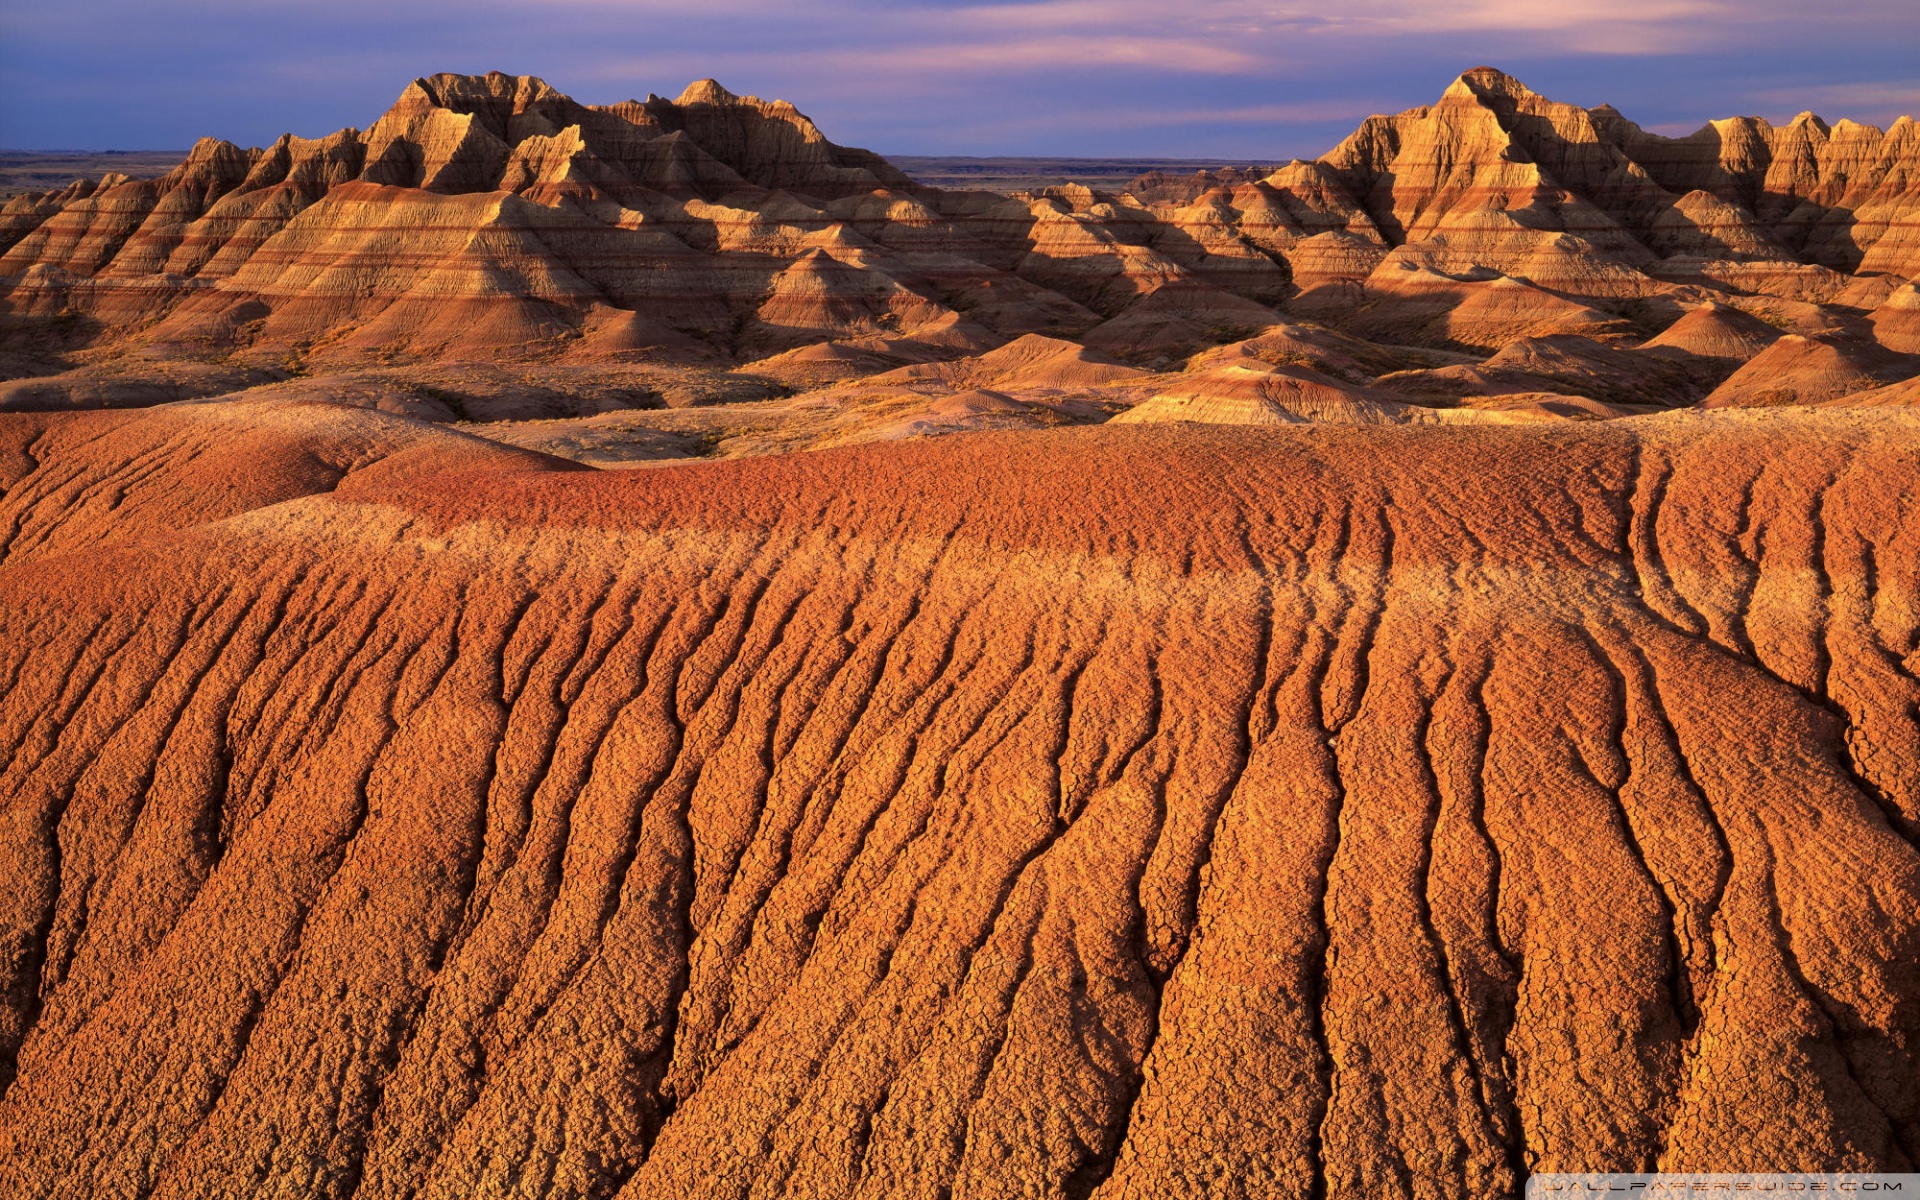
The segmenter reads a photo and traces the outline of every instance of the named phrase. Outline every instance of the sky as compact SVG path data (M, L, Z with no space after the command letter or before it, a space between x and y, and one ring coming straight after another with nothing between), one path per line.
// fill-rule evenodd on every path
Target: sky
M1920 0L1292 0L457 0L0 0L0 149L175 149L207 134L247 145L370 125L413 77L441 71L530 73L588 104L677 93L691 80L713 76L735 92L791 100L838 142L896 154L1145 157L1270 161L1320 155L1365 116L1429 103L1465 68L1496 65L1555 99L1590 106L1609 102L1646 127L1679 135L1714 117L1749 114L1784 121L1803 109L1880 124L1920 109Z

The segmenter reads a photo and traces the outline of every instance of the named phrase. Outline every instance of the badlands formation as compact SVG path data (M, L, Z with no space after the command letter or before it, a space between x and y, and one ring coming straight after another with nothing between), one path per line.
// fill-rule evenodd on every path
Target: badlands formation
M1465 74L1432 106L1372 119L1319 161L1180 177L1151 172L1117 194L1070 185L1011 195L920 186L876 155L834 145L790 104L738 97L709 80L669 99L586 107L529 76L418 79L371 128L246 150L208 138L162 179L85 181L0 205L0 411L139 406L221 396L321 399L437 421L600 465L745 455L932 433L1107 421L1483 423L1611 417L1678 407L1848 403L1920 372L1920 130L1907 118L1884 130L1804 115L1783 128L1747 118L1716 122L1681 140L1648 134L1616 111L1560 105L1485 67Z
M1316 163L1007 195L922 187L875 155L834 145L796 110L698 83L677 99L588 107L524 76L423 78L369 129L250 150L208 140L163 179L87 181L0 208L0 1002L0 1196L444 1198L1505 1197L1540 1170L1912 1170L1920 1161L1920 435L1920 132L1729 119L1672 140L1476 69L1430 107L1374 119Z

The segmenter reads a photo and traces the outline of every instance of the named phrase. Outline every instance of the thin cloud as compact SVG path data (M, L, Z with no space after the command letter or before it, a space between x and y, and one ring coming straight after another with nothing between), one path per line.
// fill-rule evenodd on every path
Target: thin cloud
M370 122L414 76L447 69L531 72L590 103L677 92L690 80L713 75L737 91L790 99L838 140L933 154L948 146L1004 152L1164 155L1215 153L1250 159L1320 152L1363 115L1429 103L1458 71L1485 62L1511 70L1541 92L1578 103L1614 102L1643 124L1689 128L1739 110L1818 111L1880 122L1920 104L1907 79L1920 39L1910 0L1597 0L1218 0L1186 5L1140 0L684 0L284 0L63 0L58 4L0 3L0 146L182 146L203 132L259 144L287 129L309 134Z
M1832 119L1849 118L1859 121L1884 125L1903 115L1920 116L1920 86L1910 82L1856 81L1794 89L1774 88L1752 94L1763 113L1776 120L1789 118L1801 111L1812 110Z
M1118 130L1236 127L1275 127L1299 123L1357 123L1373 112L1370 105L1348 101L1331 101L1323 103L1280 104L1227 108L1166 108L1066 105L970 125L974 136L1016 136L1049 129ZM1265 156L1277 162L1296 156L1282 154Z
M907 46L829 53L824 65L861 69L892 76L933 72L1000 75L1036 71L1084 71L1119 66L1145 67L1163 71L1209 73L1245 73L1260 70L1264 60L1243 51L1195 40L1175 41L1110 34L1079 38L1054 37L925 46Z

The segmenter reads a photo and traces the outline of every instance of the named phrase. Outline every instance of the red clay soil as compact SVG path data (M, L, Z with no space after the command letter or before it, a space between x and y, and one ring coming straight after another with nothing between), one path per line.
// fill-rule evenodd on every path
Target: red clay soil
M1711 413L1556 428L1117 428L948 439L643 472L561 473L552 461L371 413L244 404L0 421L0 1197L1478 1197L1514 1195L1528 1170L1910 1168L1920 1156L1920 520L1920 425L1900 411Z

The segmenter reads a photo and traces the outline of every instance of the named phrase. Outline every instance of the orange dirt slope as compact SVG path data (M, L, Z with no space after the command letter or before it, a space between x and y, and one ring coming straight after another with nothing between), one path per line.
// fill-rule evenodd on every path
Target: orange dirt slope
M635 472L589 473L396 417L243 402L0 421L0 1196L324 1197L1505 1196L1542 1169L1910 1168L1920 1151L1920 539L1920 428L1903 409L1691 413L1582 426L1236 428L1141 426L944 439Z

